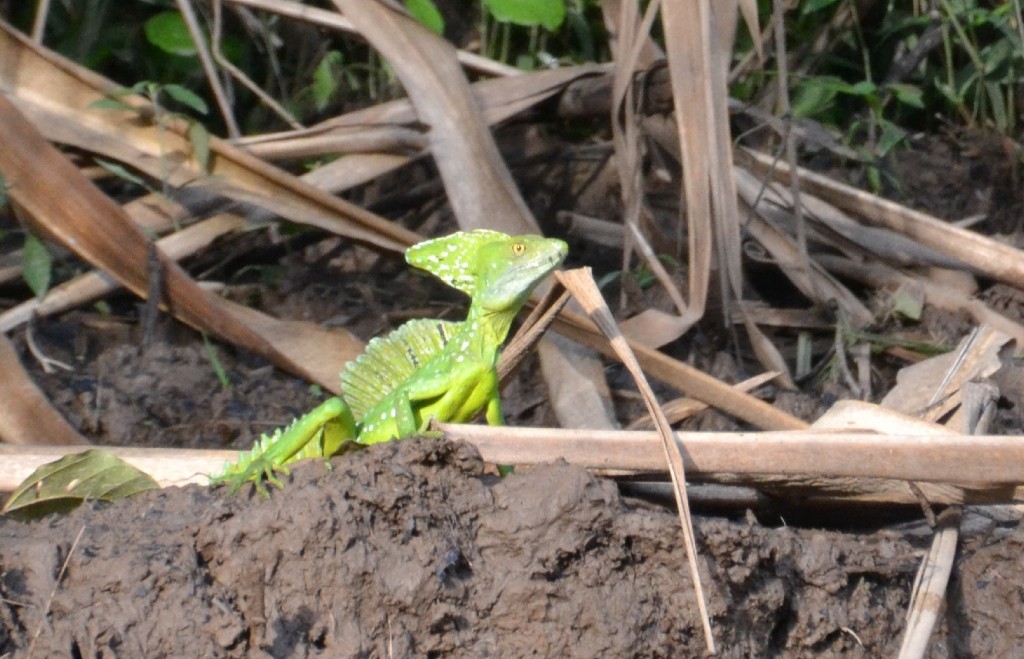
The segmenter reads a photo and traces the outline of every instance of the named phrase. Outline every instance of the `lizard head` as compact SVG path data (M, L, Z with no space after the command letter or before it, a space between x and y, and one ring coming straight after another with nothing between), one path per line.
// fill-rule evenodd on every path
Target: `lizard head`
M567 254L568 246L561 240L534 235L505 236L500 240L488 241L480 246L476 259L477 280L474 295L474 303L489 311L518 310L538 283L559 266Z
M512 236L491 230L475 230L468 232L461 232L416 244L407 250L406 259L411 265L428 271L452 286L470 295L476 304L489 311L517 310L535 286L561 263L569 249L564 241L533 235Z

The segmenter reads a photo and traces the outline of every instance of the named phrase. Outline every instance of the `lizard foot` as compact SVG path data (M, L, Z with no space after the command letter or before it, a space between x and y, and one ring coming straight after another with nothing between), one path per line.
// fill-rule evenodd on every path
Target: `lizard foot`
M230 494L235 495L246 482L252 482L258 494L265 499L269 499L269 493L265 484L265 480L279 489L283 489L283 484L277 477L275 471L287 476L291 473L286 466L276 465L271 461L257 458L247 464L241 463L227 466L223 472L216 476L210 477L210 486L228 485Z

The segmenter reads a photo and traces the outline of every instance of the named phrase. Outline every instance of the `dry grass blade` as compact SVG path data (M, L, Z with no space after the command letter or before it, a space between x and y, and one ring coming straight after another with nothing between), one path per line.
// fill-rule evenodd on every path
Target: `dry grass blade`
M728 313L730 299L741 299L742 278L739 219L732 173L732 146L729 132L726 83L728 52L722 36L735 30L735 9L725 11L706 0L685 3L667 2L662 7L669 71L679 133L679 144L683 162L688 221L692 231L697 230L697 237L690 235L690 258L694 260L698 250L703 250L709 258L713 244L722 274L722 297ZM707 277L707 266L702 263L700 269L691 268L690 277ZM696 304L692 290L690 303ZM701 284L706 291L707 283L705 279ZM708 228L699 225L710 221Z
M642 57L648 57L652 48L649 34L659 7L657 2L650 2L641 22L637 23L639 8L637 1L619 3L616 21L610 14L615 5L605 8L605 21L617 38L613 43L616 52L611 122L616 168L619 178L623 209L623 223L626 229L622 271L630 270L631 253L637 250L650 271L668 294L679 313L678 317L661 314L642 313L630 327L622 326L623 333L646 345L657 347L676 339L688 330L703 314L703 298L694 308L690 308L641 231L641 225L650 221L651 213L644 200L640 117L636 105L634 78ZM655 320L651 323L645 316L653 316Z
M148 239L130 220L122 208L103 194L42 137L4 97L0 96L0 168L10 186L12 200L44 231L87 261L111 274L136 295L146 298L151 280ZM333 390L338 389L337 375L342 364L360 352L362 344L344 332L323 330L311 324L282 322L206 293L175 263L161 254L159 260L168 308L183 322L237 344L265 357L279 366Z
M556 273L557 278L581 305L593 321L601 330L633 378L656 425L672 481L697 601L709 653L715 654L715 645L697 563L697 552L694 533L686 491L686 483L683 456L670 427L640 366L621 333L615 324L614 319L592 277L588 267Z
M16 444L47 444L64 446L87 445L88 441L72 428L50 403L22 366L14 348L6 336L0 333L0 441Z
M689 236L690 313L702 317L708 289L712 248L716 253L721 276L720 298L727 316L731 314L731 302L742 300L743 281L739 216L732 160L732 146L728 122L728 101L726 85L731 38L736 24L736 7L700 0L686 3L668 2L661 7L666 40L670 81L676 114L678 141L671 149L678 148L682 164ZM794 389L785 361L771 340L739 308L741 317L757 358L767 369L781 372L783 385Z
M684 397L668 401L660 406L670 423L675 424L708 409L708 404L689 397ZM734 385L733 388L741 392L748 393L778 377L779 373L767 372L747 379ZM628 426L627 430L644 430L653 428L653 421L648 417L642 416Z
M471 88L457 60L452 46L401 10L377 0L333 0L364 37L384 56L395 71L415 107L420 120L429 127L430 146L454 212L462 229L491 228L514 234L537 232L536 223L516 188L474 100Z
M712 224L718 217L713 209L709 187L713 178L712 172L710 135L714 134L710 95L710 88L714 83L710 78L711 65L700 20L709 20L706 2L699 0L695 2L667 2L661 9L666 36L670 81L676 113L678 147L684 171L683 180L688 236L689 279L689 304L693 313L702 316L706 304L710 279L711 256L715 248Z
M914 584L907 623L907 630L900 649L899 659L916 659L925 656L931 634L938 620L952 568L958 540L961 515L957 509L948 509L939 514L939 523L929 551L921 565Z
M802 188L837 207L872 224L890 229L969 266L976 272L1019 288L1024 288L1024 252L973 231L963 229L922 212L913 210L899 204L856 189L800 167L797 172ZM791 171L785 163L775 162L769 156L741 148L744 163L763 177L773 176L784 182L789 182Z
M289 0L223 0L229 4L240 5L263 10L280 15L310 22L310 23L359 35L352 22L335 13ZM521 70L474 53L458 50L457 55L460 62L466 67L485 74L507 76L516 76L522 74Z
M403 149L428 142L417 123L417 116L409 99L400 99L357 110L325 121L302 131L264 135L243 140L248 151L262 157L271 158L285 154L318 155L336 153L347 145L367 144L373 141ZM508 78L478 81L472 85L475 100L489 126L501 122L561 92L580 79L595 76L605 71L607 67L596 65L580 65L551 70L543 70ZM356 152L344 159L325 164L303 178L322 189L337 192L387 173L409 162L418 155L410 155Z
M961 290L944 285L927 277L909 275L882 263L859 263L852 260L833 256L823 255L817 258L821 264L831 271L877 288L905 285L923 291L926 302L936 308L955 313L965 312L970 315L977 324L990 326L1012 337L1019 346L1024 346L1024 326L993 310L980 300L970 296Z
M214 65L214 60L204 34L190 0L176 0L177 7L187 27L203 70L207 78L207 82L220 110L229 134L232 139L238 138L241 134L234 114L232 105L221 81L219 73Z
M807 423L750 395L736 390L724 383L694 368L660 352L632 342L627 342L646 373L678 389L687 395L760 428L776 430L800 430L808 427ZM556 331L583 344L600 351L608 357L617 357L588 318L564 310L555 322Z
M738 190L745 204L753 210L746 229L772 256L775 263L802 293L820 305L825 305L831 300L837 300L853 325L861 327L873 322L873 315L862 302L845 287L826 273L812 260L808 263L804 261L797 244L789 235L779 229L771 219L778 210L774 190L770 188L764 190L749 172L738 168L735 172Z

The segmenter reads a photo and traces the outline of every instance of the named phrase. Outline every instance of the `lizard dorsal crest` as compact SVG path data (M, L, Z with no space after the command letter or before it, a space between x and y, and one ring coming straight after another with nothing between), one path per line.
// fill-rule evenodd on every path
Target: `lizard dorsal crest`
M459 323L432 319L416 319L406 323L387 336L372 339L363 354L347 364L341 375L342 387L345 399L357 422L378 403L398 387L407 382L420 367L441 351L455 332Z
M509 240L509 236L500 232L482 229L468 232L460 232L416 244L406 251L406 259L409 264L429 272L442 280L449 285L473 297L478 274L474 270L479 247L484 244L498 240Z

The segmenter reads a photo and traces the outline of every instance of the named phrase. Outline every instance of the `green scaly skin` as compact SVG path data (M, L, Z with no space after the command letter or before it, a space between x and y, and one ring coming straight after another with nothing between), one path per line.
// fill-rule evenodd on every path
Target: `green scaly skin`
M472 297L467 319L460 323L424 320L411 321L383 339L373 339L362 356L350 363L341 377L349 402L335 396L283 429L261 437L252 450L241 454L238 461L211 478L211 484L229 484L233 494L246 482L254 482L260 495L267 495L263 479L282 487L274 472L288 473L287 464L306 457L331 457L347 444L367 445L404 438L426 431L431 422L467 422L483 410L488 424L504 424L496 367L500 350L516 315L538 283L558 267L568 251L565 242L531 235L513 236L486 230L458 233L414 245L405 253L408 262L433 274Z

